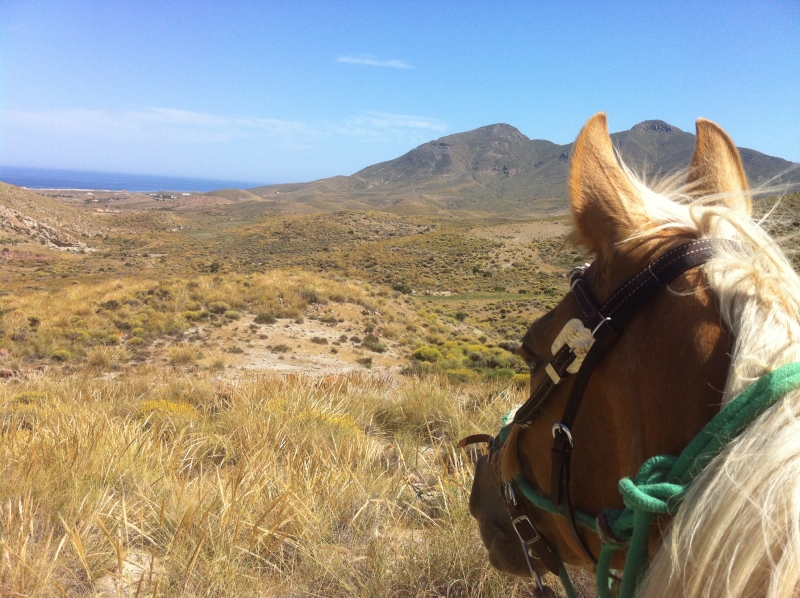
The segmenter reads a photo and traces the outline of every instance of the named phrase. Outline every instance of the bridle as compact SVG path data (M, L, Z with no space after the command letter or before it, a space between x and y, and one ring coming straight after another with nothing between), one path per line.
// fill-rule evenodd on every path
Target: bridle
M570 375L576 375L561 419L552 426L553 441L550 500L556 508L561 508L573 536L587 558L597 565L597 561L577 526L575 513L570 498L570 466L574 440L571 429L575 421L587 386L595 367L607 350L613 346L625 324L651 298L679 275L708 261L714 253L714 245L725 241L708 239L689 242L664 253L620 286L601 307L585 282L585 267L576 268L569 275L571 291L583 317L568 321L551 346L553 357L545 366L546 376L515 414L512 423L523 429L528 428L541 412L556 387ZM501 495L523 549L531 574L541 589L541 582L530 559L538 559L552 572L559 576L560 560L554 548L538 531L528 516L512 480L501 482ZM505 437L495 438L486 434L478 434L461 439L459 446L488 441L490 452L496 459ZM522 348L531 356L529 332L523 339ZM503 430L508 433L510 425Z

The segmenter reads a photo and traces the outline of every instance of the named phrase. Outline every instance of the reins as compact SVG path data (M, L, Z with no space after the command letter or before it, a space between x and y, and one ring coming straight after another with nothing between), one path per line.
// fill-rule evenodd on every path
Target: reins
M573 509L570 498L570 467L573 445L572 428L593 370L607 349L613 345L625 324L642 305L679 275L708 261L713 254L713 244L728 242L708 239L688 243L666 252L622 285L603 306L599 306L585 282L583 267L570 273L571 291L584 318L570 320L552 344L553 359L545 366L547 375L503 428L496 439L488 435L473 435L462 440L458 446L487 441L492 452L498 451L512 431L528 428L541 411L555 388L570 374L577 374L561 419L553 425L551 495L549 499L539 494L521 474L501 483L501 493L513 526L520 540L531 574L541 589L541 582L530 559L539 559L552 572L559 575L570 598L576 595L562 562L554 548L538 533L517 496L518 492L536 507L565 517L572 534L588 559L597 565L597 588L599 598L607 598L613 576L610 566L613 553L629 546L619 596L625 598L632 597L647 566L649 529L655 515L675 512L695 475L732 439L749 423L788 392L800 387L800 364L790 364L762 378L733 401L713 419L678 457L659 456L646 460L634 479L625 478L618 483L626 508L622 510L604 510L597 518ZM598 534L602 546L599 559L595 559L579 530L579 525ZM525 336L522 347L529 353L530 339Z

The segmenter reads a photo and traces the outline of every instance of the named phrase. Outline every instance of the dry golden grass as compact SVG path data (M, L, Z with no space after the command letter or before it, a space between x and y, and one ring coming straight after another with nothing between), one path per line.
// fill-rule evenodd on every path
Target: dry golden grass
M490 569L467 508L472 469L466 455L454 448L454 440L463 434L494 429L502 413L523 396L490 383L453 386L444 378L396 380L367 374L318 378L254 376L240 379L175 377L175 370L144 368L107 381L84 374L0 385L0 411L5 422L0 445L0 594L27 596L154 595L171 596L523 596L529 586ZM25 419L7 416L22 405L36 414Z

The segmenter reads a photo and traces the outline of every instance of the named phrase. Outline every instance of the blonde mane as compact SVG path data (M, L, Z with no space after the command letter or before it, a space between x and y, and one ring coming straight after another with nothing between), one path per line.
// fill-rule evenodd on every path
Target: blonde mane
M670 598L749 597L786 598L800 594L800 392L793 392L756 420L697 477L650 568L641 589L641 596ZM678 228L695 238L730 239L737 243L720 245L717 254L703 268L709 287L717 295L722 324L734 334L735 343L722 404L729 402L761 376L785 364L800 360L800 280L779 245L740 207L744 203L728 196L693 197L691 186L678 186L676 177L660 188L652 189L626 171L654 225L636 235L649 236L659 229Z

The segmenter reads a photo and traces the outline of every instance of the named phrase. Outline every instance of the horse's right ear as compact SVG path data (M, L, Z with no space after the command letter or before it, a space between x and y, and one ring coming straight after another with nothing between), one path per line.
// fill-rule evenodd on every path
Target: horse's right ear
M617 161L607 127L605 113L597 113L585 124L573 146L569 177L569 194L577 241L592 252L599 255L613 251L618 243L628 238L648 221L641 199Z
M697 141L687 180L692 185L689 194L697 198L719 194L723 203L729 207L752 215L752 206L747 181L739 153L734 143L721 127L711 121L699 118L696 122Z

